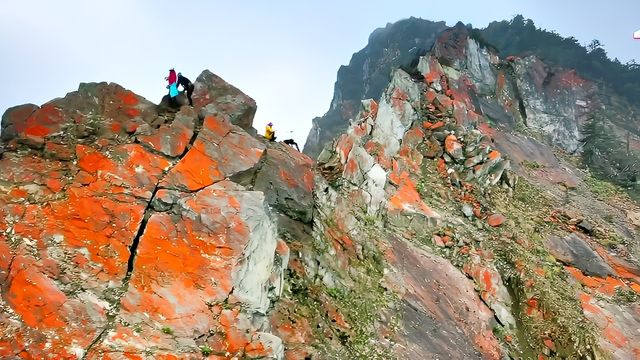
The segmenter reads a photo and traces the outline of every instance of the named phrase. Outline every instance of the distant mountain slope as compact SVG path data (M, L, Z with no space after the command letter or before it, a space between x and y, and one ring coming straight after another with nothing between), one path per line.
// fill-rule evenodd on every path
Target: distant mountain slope
M547 84L557 74L567 70L575 69L578 75L594 85L589 94L590 99L597 99L599 105L611 108L607 118L621 129L640 135L636 113L640 113L638 109L633 109L640 98L640 67L633 62L626 64L608 58L605 50L596 41L585 49L574 37L564 38L556 33L536 28L533 22L519 15L510 21L493 22L486 29L469 29L470 35L482 46L490 49L502 58L514 55L520 57L536 56L535 74L544 75L541 85ZM373 32L366 47L354 54L348 66L342 66L338 72L333 99L326 114L313 120L313 124L303 151L312 157L317 156L326 142L332 140L348 126L348 121L354 117L357 101L369 98L377 98L382 88L388 83L390 70L399 67L409 65L422 49L431 49L436 36L447 28L444 23L414 18L409 18L387 26ZM579 136L579 128L584 119L579 122L575 135Z
M419 52L430 49L439 33L447 28L444 22L434 22L412 17L375 30L370 36L366 47L354 54L348 65L339 68L334 90L334 96L329 109L326 114L313 120L313 127L308 137L303 151L313 157L319 154L324 144L348 128L348 120L357 114L360 100L368 98L378 98L389 82L391 70L409 62L417 56Z
M552 31L537 28L532 20L524 18L521 14L508 21L493 22L479 32L487 41L496 47L502 56L513 55L523 56L530 55L535 55L552 65L575 70L583 76L593 81L603 82L610 90L632 102L640 100L640 65L633 61L625 65L616 59L610 60L601 44L596 39L586 47L582 46L575 37L565 38Z

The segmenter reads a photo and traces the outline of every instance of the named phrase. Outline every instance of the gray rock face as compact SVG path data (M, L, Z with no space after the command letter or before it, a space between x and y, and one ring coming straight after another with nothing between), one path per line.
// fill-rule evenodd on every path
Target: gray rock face
M573 71L563 71L554 73L539 59L534 56L515 61L514 69L518 88L522 97L527 116L527 125L542 131L552 143L570 152L578 150L581 136L580 127L587 117L587 101L590 96L591 85L578 77ZM569 83L573 78L577 79L574 84Z
M378 99L389 82L389 75L392 70L402 65L408 65L420 52L430 49L440 32L446 28L446 24L442 22L436 22L415 18L409 18L376 30L370 35L368 44L365 48L354 54L349 64L340 68L335 86L333 99L329 109L325 115L314 119L314 125L304 146L304 152L313 158L317 157L325 144L347 129L349 122L358 112L361 100L370 98Z
M208 115L220 116L226 118L232 123L246 130L251 130L254 116L257 108L255 101L251 98L235 87L229 84L221 78L208 70L204 70L198 77L194 83L195 88L192 96L194 107L201 117Z
M563 238L555 237L551 237L544 242L546 246L552 255L565 264L571 265L581 270L587 275L602 277L613 276L615 273L611 267L582 239L577 234L573 233Z
M313 198L312 193L314 176L310 169L311 165L306 157L290 147L282 145L268 147L259 164L259 171L255 174L254 189L258 191L262 191L265 195L267 203L274 207L291 218L306 223L310 223L312 219L313 207Z

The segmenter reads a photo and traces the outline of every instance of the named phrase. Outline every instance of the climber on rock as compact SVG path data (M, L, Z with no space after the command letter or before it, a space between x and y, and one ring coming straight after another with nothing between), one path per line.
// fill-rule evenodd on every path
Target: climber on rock
M185 77L180 73L179 74L178 72L177 81L178 86L182 86L183 89L183 93L185 90L189 101L189 105L193 107L193 102L191 97L194 90L194 85L189 79Z
M177 76L175 71L173 67L169 71L169 76L164 79L168 81L167 89L169 89L169 95L170 105L173 109L178 107L177 99L176 98L178 94L177 83Z
M275 141L276 137L275 135L275 131L273 128L273 123L271 122L269 122L266 127L265 130L264 138L270 141Z
M300 151L298 144L293 140L295 139L287 139L283 141L286 144L293 147L294 146L299 153Z

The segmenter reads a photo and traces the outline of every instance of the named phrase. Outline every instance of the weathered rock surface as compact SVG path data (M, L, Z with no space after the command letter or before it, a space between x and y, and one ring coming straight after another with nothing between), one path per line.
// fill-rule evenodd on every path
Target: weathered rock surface
M257 108L254 100L210 71L204 70L198 77L194 83L194 92L192 96L195 109L202 118L208 115L212 115L220 117L224 117L232 123L244 129L249 132L252 132L253 118Z
M315 159L320 153L326 143L339 136L348 128L350 118L354 119L358 112L361 99L378 99L387 86L390 72L401 65L407 64L421 52L429 50L440 32L446 28L446 24L442 22L436 22L415 18L409 18L376 30L370 36L366 47L354 55L347 66L342 66L339 70L332 101L328 111L324 116L313 119L313 125L304 147L304 152Z
M255 105L248 97L207 71L197 81L199 107L211 106L202 119L192 108L184 107L176 114L169 113L115 84L81 84L79 90L41 106L27 105L9 109L2 118L3 140L7 149L0 160L1 173L0 220L1 275L0 358L92 358L193 357L206 353L223 357L282 358L284 350L281 340L270 333L266 313L283 289L283 273L288 257L288 246L278 238L275 214L269 210L264 194L224 180L228 177L256 166L267 146L230 121L250 128Z
M78 91L39 107L30 104L11 109L4 114L0 180L0 358L174 359L179 358L247 359L357 359L440 358L467 359L635 358L640 352L637 330L640 272L633 220L638 207L621 196L611 205L591 194L584 174L549 146L529 136L510 132L524 122L512 72L520 60L508 64L476 41L464 26L456 26L430 41L430 32L406 49L369 48L389 55L364 73L370 74L365 88L338 95L327 119L353 119L347 128L321 151L317 164L291 147L252 136L253 100L206 70L196 81L195 106L169 112L114 84L83 84ZM393 59L421 51L410 47L433 42L435 47L407 70L394 69L386 82ZM552 83L559 91L557 114L566 110L573 96L562 72ZM575 232L587 218L593 230L576 238L562 236ZM375 100L361 100L359 93L375 92ZM549 118L538 118L543 134ZM394 31L373 36L390 40Z
M605 277L614 275L613 269L582 239L577 234L573 233L563 238L552 236L545 243L551 254L564 263L575 267L582 270L583 274L601 277Z

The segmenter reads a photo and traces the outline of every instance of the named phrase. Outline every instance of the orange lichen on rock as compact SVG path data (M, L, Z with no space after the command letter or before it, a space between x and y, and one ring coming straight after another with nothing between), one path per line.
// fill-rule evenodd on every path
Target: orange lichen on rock
M440 216L423 202L415 187L415 183L409 178L409 174L406 172L402 172L399 177L399 186L396 192L389 200L389 210L396 210L421 213L428 218L438 219Z

